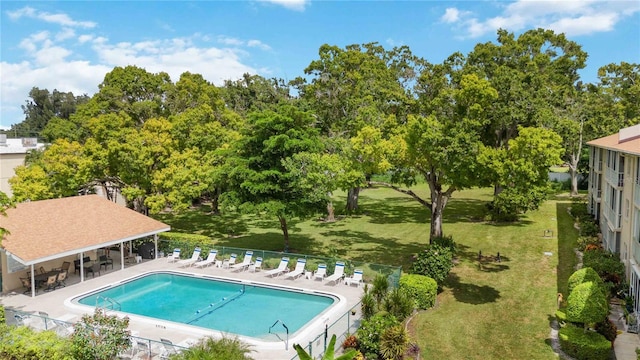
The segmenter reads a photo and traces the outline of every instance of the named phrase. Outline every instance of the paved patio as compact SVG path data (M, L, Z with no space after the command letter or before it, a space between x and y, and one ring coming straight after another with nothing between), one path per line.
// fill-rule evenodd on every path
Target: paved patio
M166 258L154 260L144 260L140 263L125 264L125 270L120 270L119 256L113 256L115 268L104 271L92 278L90 274L81 284L78 274L70 274L66 287L49 292L39 291L35 298L22 294L22 289L18 289L13 293L0 296L0 303L4 306L27 312L43 311L53 318L68 321L78 321L83 314L92 312L71 304L68 300L76 295L150 271L165 270L172 270L239 280L272 284L282 287L293 287L313 291L327 292L343 297L343 301L314 320L311 325L295 334L294 340L304 347L324 331L325 325L331 325L350 309L358 303L363 291L362 287L348 286L340 282L330 285L318 280L306 279L304 275L294 280L281 277L272 278L265 276L265 269L254 273L249 271L235 272L213 266L201 269L191 267L181 268L175 263L169 263ZM174 344L183 344L206 336L221 337L220 332L162 321L151 321L147 319L140 319L133 316L129 328L138 336L158 341L162 338L170 339ZM287 351L284 342L254 342L251 355L255 359L290 359L296 355L292 348L293 342L289 343ZM318 354L323 345L323 336L313 344L314 354ZM360 310L355 316L351 316L351 322L359 319ZM344 326L338 326L341 332ZM252 339L243 339L250 343Z

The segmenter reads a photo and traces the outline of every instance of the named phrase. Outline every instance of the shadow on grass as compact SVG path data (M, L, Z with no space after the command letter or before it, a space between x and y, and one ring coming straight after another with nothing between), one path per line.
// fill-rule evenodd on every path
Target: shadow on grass
M476 264L479 270L485 272L499 272L511 269L506 263L510 262L510 258L504 254L500 254L500 261L498 261L498 252L493 253L488 251L477 250L479 251L472 250L469 246L457 243L456 246L456 258L460 261L464 261L472 264ZM482 256L479 252L482 251Z
M493 302L500 298L500 292L493 287L485 285L481 286L468 283L462 283L457 275L452 273L446 280L444 285L450 288L455 299L460 302L477 305Z
M399 196L389 197L383 200L369 198L366 196L360 195L361 202L363 203L361 207L361 214L370 217L370 222L377 224L419 223L424 223L429 221L429 209L421 205L415 199L405 196Z
M574 220L567 210L571 205L571 201L565 198L563 202L558 201L556 204L557 233L558 259L558 264L556 269L557 277L557 292L567 295L567 287L568 279L571 275L577 262L575 253L573 249L577 246L578 231L573 227Z
M482 222L487 212L487 202L478 199L466 198L457 198L453 197L447 204L444 210L443 219L443 223L472 222ZM429 216L429 209L424 208L427 212L427 216Z

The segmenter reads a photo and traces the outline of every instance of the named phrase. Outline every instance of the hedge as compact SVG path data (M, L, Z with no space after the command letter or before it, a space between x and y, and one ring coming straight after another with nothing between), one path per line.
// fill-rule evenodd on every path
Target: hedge
M559 340L562 350L568 355L578 360L607 360L609 359L612 346L610 341L600 334L592 331L588 331L574 326L567 326L559 329Z
M607 299L602 290L595 282L586 282L576 286L569 295L567 302L566 314L569 321L574 322L591 324L600 322L606 318L609 312Z
M417 309L427 309L433 307L436 299L438 286L435 280L427 276L415 274L406 274L401 277L399 283L399 287L405 291L415 302Z
M16 327L0 324L0 358L14 360L22 359L41 360L73 360L70 350L72 348L69 340L58 336L54 331L45 331L37 332L25 326L20 326Z
M205 235L184 233L170 232L164 232L157 234L160 240L158 244L159 250L164 252L166 255L172 253L174 248L180 248L183 255L184 254L191 254L196 247L200 247L202 251L201 254L207 254L210 250L215 248L215 240Z

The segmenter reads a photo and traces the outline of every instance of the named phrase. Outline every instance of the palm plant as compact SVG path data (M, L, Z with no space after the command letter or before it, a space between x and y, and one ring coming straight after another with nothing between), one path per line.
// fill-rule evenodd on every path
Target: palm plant
M357 352L354 348L348 351L341 356L335 357L334 350L336 339L335 333L332 337L322 358L322 360L353 360ZM299 356L300 360L313 360L314 358L310 355L298 344L294 344L293 346Z

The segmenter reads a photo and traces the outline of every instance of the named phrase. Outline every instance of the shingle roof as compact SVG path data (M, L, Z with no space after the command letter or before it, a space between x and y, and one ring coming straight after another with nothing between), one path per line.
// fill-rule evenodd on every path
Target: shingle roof
M618 133L597 139L587 142L588 145L607 149L634 155L640 155L640 136L632 136L633 134L622 135L624 130L633 130L637 132L640 128L640 124L635 126L623 129Z
M7 209L6 216L0 216L0 226L10 231L2 241L2 248L17 260L27 265L116 244L170 230L170 226L105 199L98 195L88 195L21 203L14 208Z

